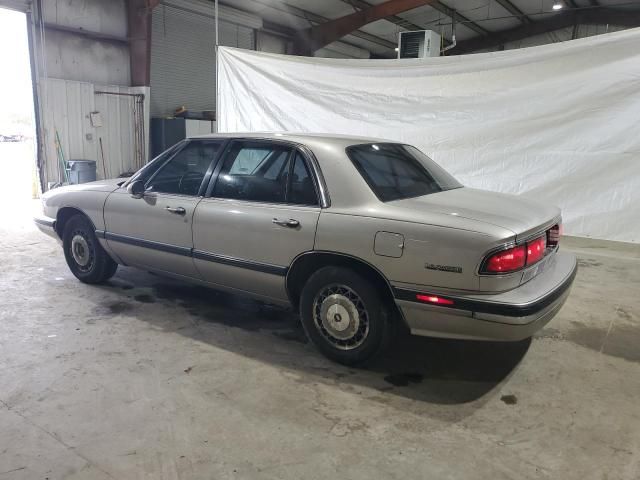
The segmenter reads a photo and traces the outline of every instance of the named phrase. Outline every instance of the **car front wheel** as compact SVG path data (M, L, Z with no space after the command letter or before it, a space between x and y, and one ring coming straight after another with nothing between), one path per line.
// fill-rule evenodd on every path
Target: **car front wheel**
M304 286L300 300L300 310L302 322L308 337L325 356L342 364L353 365L365 363L383 351L389 342L391 334L391 322L389 309L375 287L367 280L355 272L346 268L329 266L319 270L312 275Z
M63 247L66 261L74 276L84 283L94 284L106 281L116 273L117 263L112 260L99 243L93 227L85 216L78 214L68 220L64 228L63 237Z

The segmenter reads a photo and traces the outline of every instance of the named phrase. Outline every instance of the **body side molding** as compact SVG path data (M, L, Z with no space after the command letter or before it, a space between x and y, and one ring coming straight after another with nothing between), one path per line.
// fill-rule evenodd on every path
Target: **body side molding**
M275 275L286 277L289 267L264 263L238 258L215 254L208 252L191 248L162 243L103 231L104 230L95 230L96 236L105 240L118 242L140 247L152 249L183 256L189 256L196 259L218 263Z

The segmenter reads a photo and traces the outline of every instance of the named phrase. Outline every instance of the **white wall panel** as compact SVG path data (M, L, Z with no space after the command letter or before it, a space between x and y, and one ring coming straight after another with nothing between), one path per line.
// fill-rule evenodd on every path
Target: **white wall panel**
M60 167L55 146L55 133L57 129L66 160L77 159L93 160L97 162L97 178L114 177L125 172L135 170L133 105L134 97L96 94L96 90L123 93L145 93L145 120L143 124L148 125L149 88L143 87L129 87L96 85L84 82L56 79L51 79L42 82L43 140L45 148L45 184L55 183L60 180ZM95 127L91 125L90 112L100 112L103 126ZM105 161L103 164L99 143L102 137ZM148 142L148 128L144 135Z

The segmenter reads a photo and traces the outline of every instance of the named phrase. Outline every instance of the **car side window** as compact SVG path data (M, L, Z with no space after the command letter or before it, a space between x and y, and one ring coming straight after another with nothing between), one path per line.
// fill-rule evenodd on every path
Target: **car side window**
M296 204L317 206L319 204L313 180L308 167L303 156L300 152L296 152L291 180L291 185L289 191L289 202Z
M291 148L285 145L255 142L235 142L231 147L226 156L212 193L212 197L275 203L285 203L286 196Z
M197 195L206 173L221 145L219 141L191 141L158 170L148 182L146 186L147 190L163 193L189 195Z

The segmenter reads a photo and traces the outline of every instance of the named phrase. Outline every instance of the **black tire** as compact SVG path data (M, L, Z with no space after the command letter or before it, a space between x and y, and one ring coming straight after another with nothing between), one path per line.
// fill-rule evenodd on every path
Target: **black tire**
M373 284L352 270L340 267L328 266L318 270L307 281L302 291L300 301L300 315L305 332L313 344L327 357L339 363L347 365L358 365L363 364L377 356L389 345L392 334L392 320L390 308L384 300L384 296L375 288ZM344 314L347 318L346 326L343 322Z
M117 265L105 251L99 243L92 224L84 215L76 214L67 221L63 233L63 248L67 264L74 276L84 283L93 284L103 283L116 273Z

